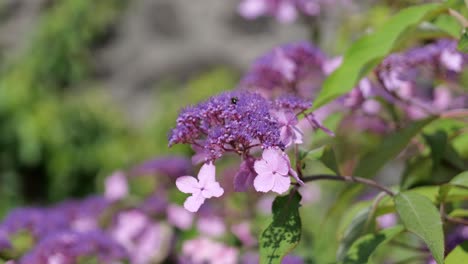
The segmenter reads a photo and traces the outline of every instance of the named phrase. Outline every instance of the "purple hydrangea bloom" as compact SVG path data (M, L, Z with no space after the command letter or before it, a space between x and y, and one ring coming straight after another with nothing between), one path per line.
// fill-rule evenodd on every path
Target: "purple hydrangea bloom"
M176 178L180 176L192 174L192 166L189 160L183 157L175 156L170 156L168 157L160 157L146 161L131 170L131 175L155 174L159 174L166 175L172 178Z
M312 103L311 100L304 99L290 94L286 95L283 95L276 99L273 103L275 108L281 109L284 110L289 110L295 112L302 112L312 107Z
M207 160L215 160L219 158L226 152L233 152L242 155L248 152L251 148L259 146L263 148L272 147L284 147L280 140L279 129L279 124L270 114L270 103L260 95L246 91L236 91L223 93L197 105L183 109L178 117L176 126L172 131L169 138L169 144L184 143L193 144L206 151L207 156Z
M97 228L98 217L109 204L103 197L95 196L80 200L74 200L66 201L54 207L46 208L19 208L12 211L0 225L0 233L7 238L21 231L25 231L30 232L35 239L39 240L53 233L66 230L73 230L79 232L93 230Z
M95 257L101 263L114 263L119 260L123 260L127 258L126 250L106 234L100 231L96 231L84 233L80 233L68 231L66 232L53 233L39 242L33 250L32 250L20 260L19 264L37 263L37 264L60 263L77 263L78 258L89 257Z
M430 114L437 114L447 110L468 107L468 96L463 91L463 87L453 88L459 86L462 71L468 64L468 56L456 50L456 42L452 40L443 39L433 43L420 47L414 48L403 53L396 53L389 56L377 67L376 72L380 85L387 94L383 98L402 107L410 119L417 119L422 118Z
M308 42L301 42L288 44L278 47L255 61L248 72L240 83L239 88L257 91L267 98L273 98L285 94L293 94L303 98L311 99L318 91L326 75L323 69L326 58L325 54L319 49Z

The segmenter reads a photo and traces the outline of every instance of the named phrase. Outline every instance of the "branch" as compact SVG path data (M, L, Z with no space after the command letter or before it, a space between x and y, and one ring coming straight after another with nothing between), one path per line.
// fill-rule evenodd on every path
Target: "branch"
M468 118L468 110L466 109L454 109L456 110L452 110L446 111L440 114L440 117L443 118L449 118L453 119L460 118Z
M461 14L453 9L449 9L449 15L450 15L456 19L463 28L467 28L468 26L468 20Z
M468 220L467 220L460 218L451 217L447 215L444 215L444 219L449 222L457 224L465 225L468 226Z
M322 174L320 175L315 175L307 176L303 177L303 181L306 182L320 180L331 180L349 182L360 183L380 190L386 193L391 196L395 196L395 193L388 188L374 181L369 179L351 176L339 176Z

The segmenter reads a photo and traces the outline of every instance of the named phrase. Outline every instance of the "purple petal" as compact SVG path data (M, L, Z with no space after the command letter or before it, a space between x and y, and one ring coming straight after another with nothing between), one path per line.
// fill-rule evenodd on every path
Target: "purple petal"
M256 175L254 170L253 169L254 164L253 159L248 159L250 160L245 160L241 163L240 168L234 179L234 190L237 192L242 192L247 190L249 186L251 186Z

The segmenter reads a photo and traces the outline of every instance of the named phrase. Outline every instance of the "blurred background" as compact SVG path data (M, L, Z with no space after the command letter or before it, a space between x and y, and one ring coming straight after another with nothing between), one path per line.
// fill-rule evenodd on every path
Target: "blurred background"
M183 147L167 148L167 133L174 124L179 108L199 101L222 90L235 88L239 78L255 58L280 44L310 38L331 56L341 53L356 36L370 25L378 25L395 10L414 1L356 1L322 10L319 16L306 18L293 23L283 24L272 18L260 18L249 22L237 14L238 1L199 0L195 2L183 0L0 0L0 216L4 215L10 208L26 204L48 204L70 197L82 197L102 189L102 179L119 168L123 169L157 155L166 155L190 151Z

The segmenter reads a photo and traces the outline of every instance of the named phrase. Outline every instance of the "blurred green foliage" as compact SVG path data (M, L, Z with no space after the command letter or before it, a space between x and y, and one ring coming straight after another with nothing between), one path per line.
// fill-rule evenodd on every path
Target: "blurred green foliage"
M234 87L237 76L227 69L214 70L185 85L178 82L155 86L163 90L155 99L155 113L144 128L136 128L129 125L109 98L97 85L83 91L77 88L90 85L93 50L106 36L115 24L126 4L124 0L69 0L53 2L44 12L28 45L19 55L3 63L0 74L0 158L0 216L10 208L25 203L50 203L69 197L80 197L96 191L97 180L117 169L128 166L156 154L168 154L167 133L174 124L180 107L198 101L223 89ZM188 150L176 149L172 153Z

